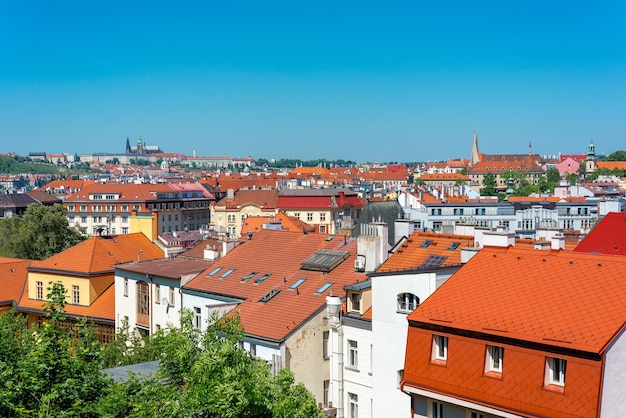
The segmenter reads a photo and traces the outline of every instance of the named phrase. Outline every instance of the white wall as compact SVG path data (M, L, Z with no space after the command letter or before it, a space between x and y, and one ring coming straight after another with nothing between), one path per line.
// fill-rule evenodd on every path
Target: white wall
M208 327L207 320L212 316L213 311L217 311L219 316L223 316L238 305L232 302L228 302L221 300L213 299L208 295L204 296L200 296L183 292L182 295L182 307L191 310L193 313L195 308L197 307L201 309L202 324L200 329L203 333Z
M359 418L368 418L373 416L371 409L373 396L372 391L372 334L370 330L354 326L347 326L344 320L344 336L343 340L344 364L344 416L349 418L349 393L358 395L358 414ZM356 341L358 349L358 369L351 368L349 365L349 355L348 340ZM382 399L378 402L384 402Z
M612 417L623 416L624 412L624 405L626 405L626 387L623 385L626 380L626 367L623 366L626 364L626 339L624 336L624 329L618 337L610 346L607 351L605 357L605 368L603 381L600 417Z
M400 391L398 384L398 371L404 369L404 360L408 326L406 313L399 313L397 299L398 294L407 292L415 294L419 298L421 303L436 290L436 273L421 273L372 277L372 339L374 343L374 358L372 376L372 387L374 402L372 415L376 417L407 416L411 406L410 396Z

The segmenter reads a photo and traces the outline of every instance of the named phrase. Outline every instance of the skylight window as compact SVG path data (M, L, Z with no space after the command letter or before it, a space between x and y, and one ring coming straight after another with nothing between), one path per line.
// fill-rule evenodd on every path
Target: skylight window
M219 272L221 269L222 271L222 267L217 267L209 273L208 274L207 276L213 276Z
M438 267L449 257L445 256L435 255L430 255L422 265L421 267L423 268L434 267Z
M323 249L316 252L316 253L310 256L301 263L301 269L305 270L329 272L331 271L349 256L349 252L344 251Z
M321 294L327 290L333 283L331 282L327 282L314 293L319 294Z
M229 269L222 274L221 273L220 278L225 278L231 274L231 273L235 271L236 270L232 268L230 269Z
M461 243L459 242L452 242L447 249L449 251L453 251L457 248L458 248Z
M267 302L278 294L281 291L278 289L272 289L259 300L260 303L265 303Z
M264 275L259 277L256 279L255 279L254 283L257 284L262 282L271 276L271 274L264 274Z
M241 281L244 282L248 281L250 279L257 274L259 273L257 272L251 272L251 273L242 277Z
M301 278L299 279L288 288L290 289L295 289L303 283L306 279L305 278Z
M429 246L432 242L432 240L425 240L420 246L420 248L425 248Z

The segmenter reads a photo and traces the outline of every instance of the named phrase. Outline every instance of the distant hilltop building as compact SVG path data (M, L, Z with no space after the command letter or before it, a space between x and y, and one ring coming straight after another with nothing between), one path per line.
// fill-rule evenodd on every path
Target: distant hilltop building
M136 146L132 146L131 147L128 136L126 142L126 154L129 155L143 156L151 154L157 154L162 152L158 146L149 146L144 144L142 141L141 135L138 139Z

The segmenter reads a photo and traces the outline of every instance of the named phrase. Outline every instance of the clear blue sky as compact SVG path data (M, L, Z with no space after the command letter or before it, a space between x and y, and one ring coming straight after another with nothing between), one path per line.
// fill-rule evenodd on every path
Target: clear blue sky
M192 2L126 1L4 1L0 3L0 152L123 152L127 135L134 144L140 135L148 145L158 145L166 152L260 158L341 159L357 161L407 161L470 157L473 132L477 129L482 153L525 153L531 141L534 153L584 153L592 137L600 154L626 148L626 1L407 1L403 2L335 1L204 1Z

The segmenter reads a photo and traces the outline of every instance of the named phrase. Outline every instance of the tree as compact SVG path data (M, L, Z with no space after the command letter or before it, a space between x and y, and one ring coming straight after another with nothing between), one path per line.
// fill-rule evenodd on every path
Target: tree
M238 316L211 317L209 328L203 334L192 325L193 314L187 310L181 313L181 327L159 331L150 342L161 353L159 370L155 378L141 381L133 378L126 382L112 386L106 396L100 403L99 407L103 415L119 417L134 416L244 417L320 417L320 413L310 392L301 384L295 384L293 374L285 368L275 378L271 375L269 367L265 361L257 359L237 346L244 335Z
M616 151L615 151L608 155L605 159L605 161L626 161L626 151L620 150Z
M64 307L66 289L59 283L54 283L48 288L47 301L44 305L45 319L41 326L32 330L27 329L25 319L13 311L0 317L0 333L2 340L0 347L0 415L8 417L27 416L96 416L93 412L103 392L110 384L109 379L100 372L101 364L101 346L91 328L84 320L71 327L65 325Z
M484 175L483 180L483 188L481 191L481 195L486 196L495 196L497 195L496 188L496 178L494 174L492 173L488 173Z
M555 184L559 184L561 177L559 172L558 169L554 168L549 168L546 172L546 176L547 182Z
M86 237L76 228L70 227L62 205L45 206L37 204L30 204L22 217L15 216L11 218L0 220L0 256L40 260L47 258L83 241Z

